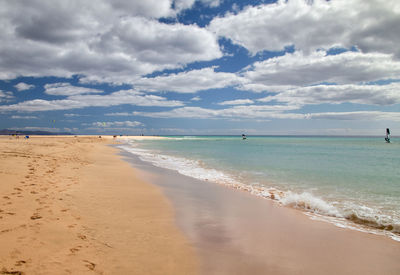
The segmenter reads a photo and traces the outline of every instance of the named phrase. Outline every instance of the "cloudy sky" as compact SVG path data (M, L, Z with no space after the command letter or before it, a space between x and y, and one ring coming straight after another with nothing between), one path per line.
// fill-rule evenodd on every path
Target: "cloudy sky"
M88 1L68 0L0 0L0 128L34 130L67 131L79 134L157 134L161 135L220 134L259 134L384 135L386 127L391 127L393 134L400 135L400 0L289 0L285 1L209 0L98 0Z

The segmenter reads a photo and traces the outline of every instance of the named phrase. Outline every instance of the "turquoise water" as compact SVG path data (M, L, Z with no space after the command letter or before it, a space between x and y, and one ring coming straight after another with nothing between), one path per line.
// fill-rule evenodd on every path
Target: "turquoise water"
M342 218L348 221L393 233L400 233L400 143L393 142L389 144L385 143L383 138L367 137L249 137L244 141L239 137L172 137L160 140L132 141L129 145L130 151L145 160L151 162L155 165L175 170L185 175L242 188L258 195L276 200L283 204L330 217Z

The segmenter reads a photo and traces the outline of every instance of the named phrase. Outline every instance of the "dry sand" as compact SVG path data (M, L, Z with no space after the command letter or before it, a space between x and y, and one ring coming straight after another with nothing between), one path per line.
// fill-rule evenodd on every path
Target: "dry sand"
M105 145L112 142L111 138L85 137L32 137L28 140L0 136L0 274L55 274L197 274L198 264L196 254L175 224L174 213L171 206L157 187L138 180L133 169L115 154L116 150Z

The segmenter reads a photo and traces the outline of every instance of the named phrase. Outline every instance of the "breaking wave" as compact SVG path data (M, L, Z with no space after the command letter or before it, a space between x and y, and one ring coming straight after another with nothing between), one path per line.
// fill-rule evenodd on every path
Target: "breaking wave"
M400 241L400 221L396 221L393 217L385 215L377 210L369 207L347 202L337 203L330 203L309 192L295 193L297 192L279 190L258 185L244 184L236 177L227 173L211 168L206 167L201 161L188 159L181 157L166 155L159 152L136 147L134 143L128 142L128 144L117 146L120 148L139 157L140 160L151 163L155 166L176 171L180 174L204 181L208 181L228 186L232 188L242 190L258 196L270 199L286 206L302 210L314 219L330 222L338 226L375 234L386 235L397 241Z

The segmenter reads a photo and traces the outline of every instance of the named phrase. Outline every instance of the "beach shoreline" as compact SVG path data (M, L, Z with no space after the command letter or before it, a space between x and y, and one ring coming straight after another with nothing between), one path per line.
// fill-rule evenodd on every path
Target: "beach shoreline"
M199 180L180 174L176 171L158 167L143 161L137 156L122 150L121 154L138 170L138 175L143 179L161 187L174 206L178 223L201 257L201 274L352 274L356 273L369 274L398 274L400 267L396 257L400 252L400 243L385 236L370 234L346 228L340 228L324 221L312 220L301 211L280 205L273 201L258 197L245 192L211 182Z
M244 192L210 182L197 180L167 169L157 167L142 161L136 156L117 148L121 138L91 136L45 137L33 136L28 140L0 136L1 169L0 226L0 273L21 272L28 274L255 274L398 274L400 267L398 256L400 252L400 243L385 237L337 227L325 222L311 220L301 212ZM156 137L134 137L139 139Z
M197 179L204 180L250 193L288 207L295 208L312 218L355 230L385 236L400 242L399 219L398 210L400 205L396 193L397 193L395 168L397 160L378 139L359 140L355 142L340 138L329 137L329 141L313 138L308 139L293 137L289 140L260 137L255 137L244 143L234 137L202 137L170 137L166 140L147 140L127 139L119 148L138 156L142 160L156 166L176 171L181 174ZM380 155L372 164L368 148L375 148L375 156ZM390 164L382 168L382 156L393 158ZM356 151L349 155L348 147L350 143ZM344 148L339 152L326 153L337 147ZM371 194L382 194L379 200ZM357 164L354 170L350 168L353 164ZM374 170L366 167L376 167Z
M109 146L113 141L113 137L83 136L31 136L28 140L3 135L0 139L1 164L0 169L1 182L0 189L0 274L7 274L94 274L197 274L197 258L192 248L175 224L174 212L170 204L157 187L137 179L134 170L116 154L117 150Z

